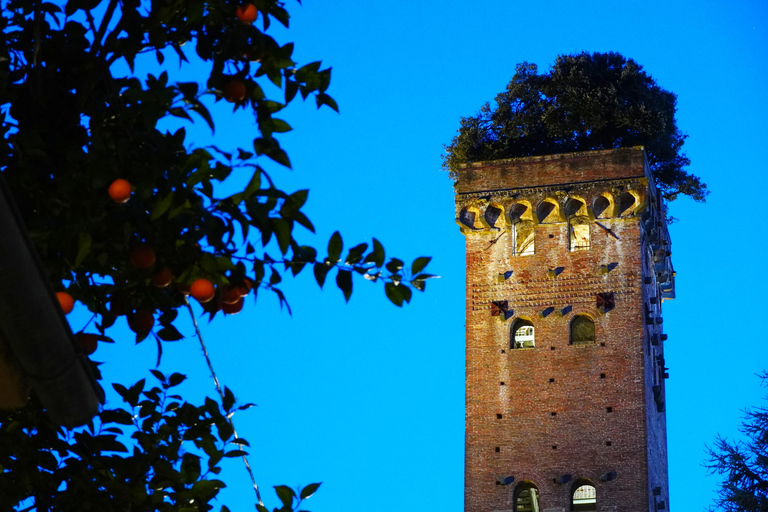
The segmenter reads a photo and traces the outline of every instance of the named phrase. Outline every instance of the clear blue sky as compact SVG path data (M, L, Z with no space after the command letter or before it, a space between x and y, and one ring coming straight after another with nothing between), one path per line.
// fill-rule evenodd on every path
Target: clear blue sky
M272 485L323 482L320 492L305 505L314 512L463 511L464 349L464 241L454 220L452 183L440 168L440 155L458 128L460 116L472 115L506 86L518 62L529 61L548 68L558 54L585 51L617 51L636 60L665 88L678 94L678 126L690 136L684 148L692 161L691 172L702 177L712 192L705 205L682 199L672 204L671 213L681 221L671 227L678 299L663 304L670 377L667 402L671 503L676 511L703 511L713 498L718 480L704 470L705 446L718 434L734 436L744 408L759 403L765 391L755 374L768 368L768 329L763 278L768 253L760 192L768 186L765 162L768 66L768 3L751 1L652 1L639 3L583 1L518 2L511 0L443 1L304 0L303 7L290 0L291 28L281 41L296 41L295 59L302 63L320 59L334 68L330 91L342 112L316 111L312 103L291 107L285 117L296 130L282 138L295 170L273 169L273 175L285 189L311 189L307 211L319 232L304 239L323 248L333 230L341 230L347 246L377 237L391 254L405 259L433 255L431 271L439 276L403 310L390 305L379 286L358 280L349 305L331 284L321 293L308 273L285 286L294 316L290 317L267 293L239 315L202 327L220 377L242 401L260 405L236 416L237 430L251 442L251 462L269 505L276 506ZM132 382L145 376L156 355L149 341L134 349L129 343L100 347L95 358L105 361L106 378ZM167 347L161 370L186 372L197 382L184 385L189 394L214 392L194 338ZM240 461L233 459L224 475L229 486L221 498L233 510L253 510L253 493ZM241 114L230 126L220 126L215 139L222 146L239 140L245 148L255 133L252 119Z

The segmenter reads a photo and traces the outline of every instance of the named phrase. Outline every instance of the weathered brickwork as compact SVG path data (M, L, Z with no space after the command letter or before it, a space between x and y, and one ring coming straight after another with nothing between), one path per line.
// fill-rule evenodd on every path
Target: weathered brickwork
M583 484L595 488L595 510L656 511L661 503L669 510L664 395L663 336L661 332L661 302L674 296L670 249L661 200L649 176L642 149L634 148L470 164L460 171L456 189L456 219L466 238L466 403L465 512L517 511L513 497L534 484L540 511L571 511L574 491ZM533 327L533 341L514 338L521 321ZM574 325L586 323L586 339Z

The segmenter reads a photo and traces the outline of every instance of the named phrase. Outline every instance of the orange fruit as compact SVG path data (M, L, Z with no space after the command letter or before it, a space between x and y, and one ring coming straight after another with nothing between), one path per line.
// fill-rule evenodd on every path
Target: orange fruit
M73 310L74 304L74 300L72 296L66 292L56 292L56 296L61 308L65 315L69 314Z
M237 19L242 22L247 24L251 24L257 19L258 11L255 5L249 3L241 5L237 8L235 14Z
M224 292L222 298L222 303L227 304L233 304L237 302L242 297L242 293L243 289L239 287L228 287Z
M166 266L152 276L151 281L153 285L159 288L164 288L168 286L171 282L173 278L172 272L170 268Z
M95 352L98 345L98 340L99 336L95 334L87 333L80 332L75 335L77 341L80 346L83 350L86 355L90 355Z
M149 333L154 325L154 315L149 311L143 310L139 310L129 317L128 325L131 330L140 335L145 335Z
M242 102L245 98L247 93L245 83L240 78L232 78L226 82L223 88L223 95L226 100L232 103L237 103Z
M124 203L128 201L131 195L131 184L127 180L123 179L117 179L108 187L108 193L110 197L114 202L119 203Z
M157 259L154 251L150 246L144 245L138 245L131 250L129 257L131 262L136 268L144 270L152 267Z
M222 303L221 310L226 314L236 314L240 312L243 308L244 302L244 298L240 297L236 302L230 304L226 303Z
M213 284L208 279L200 278L193 282L190 287L190 294L201 303L205 303L213 299L215 295L215 289Z

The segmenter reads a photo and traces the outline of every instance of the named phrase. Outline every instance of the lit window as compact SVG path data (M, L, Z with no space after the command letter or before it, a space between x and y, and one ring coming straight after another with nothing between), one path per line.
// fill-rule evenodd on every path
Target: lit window
M596 491L595 487L589 484L578 485L573 492L571 511L596 511Z
M514 512L526 512L539 511L539 493L537 488L532 482L521 482L515 490L514 497Z
M569 220L569 239L570 251L575 251L588 250L590 247L590 223L588 218L582 217L574 217Z
M534 328L531 322L526 320L518 320L513 327L513 337L512 348L531 348L535 347L535 335Z
M514 255L520 256L533 255L535 251L534 236L534 226L532 221L519 221L514 224L512 230Z

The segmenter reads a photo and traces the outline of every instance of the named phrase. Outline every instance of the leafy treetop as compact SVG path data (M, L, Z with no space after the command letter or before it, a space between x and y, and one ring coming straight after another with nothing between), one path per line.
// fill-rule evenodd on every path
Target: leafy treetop
M496 96L494 108L487 102L475 117L462 118L459 132L447 146L442 165L455 179L459 165L470 162L623 147L644 146L652 173L665 198L672 201L680 194L688 195L697 201L703 201L708 193L706 186L700 179L684 170L691 162L681 150L687 136L678 129L675 118L676 96L658 86L653 78L636 62L617 53L584 53L559 56L550 71L539 75L537 65L524 62L517 65L516 72L505 91Z

